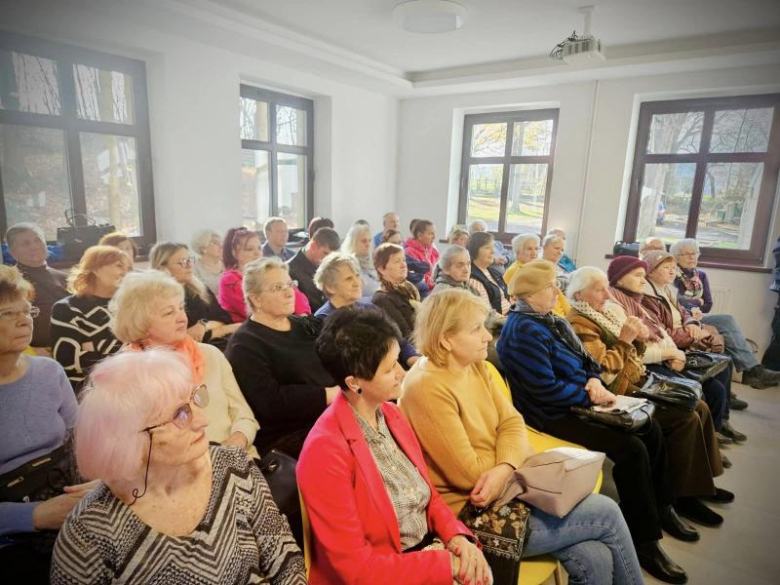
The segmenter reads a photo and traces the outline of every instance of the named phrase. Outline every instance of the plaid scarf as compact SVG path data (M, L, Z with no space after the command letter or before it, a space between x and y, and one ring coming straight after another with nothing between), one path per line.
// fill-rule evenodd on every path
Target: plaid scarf
M684 287L683 295L688 300L698 300L702 298L703 294L703 286L698 269L684 269L678 267L677 277Z

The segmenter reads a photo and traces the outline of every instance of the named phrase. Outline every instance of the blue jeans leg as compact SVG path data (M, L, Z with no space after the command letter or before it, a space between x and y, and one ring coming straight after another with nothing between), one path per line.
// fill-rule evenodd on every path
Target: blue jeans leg
M702 320L703 323L713 326L719 331L724 338L726 352L732 359L737 370L743 372L760 364L746 340L738 324L732 315L724 314L717 314L715 315L705 315Z
M529 536L523 551L524 558L547 554L551 554L560 560L569 575L569 582L573 585L643 584L642 574L629 531L618 505L607 497L597 494L592 494L581 502L562 519L534 508L529 519Z

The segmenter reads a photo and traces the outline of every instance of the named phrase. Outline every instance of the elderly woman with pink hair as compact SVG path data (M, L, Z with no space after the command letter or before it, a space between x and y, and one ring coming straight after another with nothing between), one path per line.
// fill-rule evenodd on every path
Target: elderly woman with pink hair
M96 365L82 396L75 432L75 454L81 474L103 481L83 499L66 520L55 544L50 581L56 585L68 583L225 584L256 582L279 584L306 584L303 558L285 519L281 516L259 469L241 448L210 445L206 437L208 387L194 384L189 365L182 357L169 350L151 349L145 352L123 352Z

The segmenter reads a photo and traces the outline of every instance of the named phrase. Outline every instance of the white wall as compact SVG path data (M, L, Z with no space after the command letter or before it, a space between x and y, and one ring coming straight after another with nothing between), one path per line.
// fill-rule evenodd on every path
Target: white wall
M140 59L146 63L149 100L157 228L159 238L186 240L195 229L207 226L222 230L241 223L241 173L238 104L241 81L309 97L315 100L315 215L331 216L342 231L360 216L379 227L382 213L393 207L395 195L398 99L326 80L312 71L296 71L262 60L262 55L252 58L130 22L48 2L36 2L35 11L18 2L3 14L2 27ZM148 9L139 4L139 12Z
M508 108L553 107L560 108L548 225L564 228L569 233L568 249L581 265L607 266L605 255L611 251L616 235L622 234L621 205L625 198L634 146L634 132L639 102L655 99L780 91L780 65L587 82L506 91L401 100L400 111L398 209L403 218L430 217L442 233L454 222L457 203L463 114ZM769 338L769 322L777 297L766 289L772 280L769 274L719 270L708 270L712 285L732 290L731 309L747 334L764 348ZM780 232L780 226L775 220L772 243Z

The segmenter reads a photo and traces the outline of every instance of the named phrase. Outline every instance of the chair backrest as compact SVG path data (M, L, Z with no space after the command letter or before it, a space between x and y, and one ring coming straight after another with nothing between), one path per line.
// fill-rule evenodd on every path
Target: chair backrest
M494 382L501 391L504 396L512 403L512 397L511 392L505 380L498 370L493 364L486 360L484 363Z
M303 534L303 550L305 567L307 579L309 578L311 563L311 551L312 543L311 526L309 521L307 512L302 495L299 491L299 498L301 511L301 515Z

